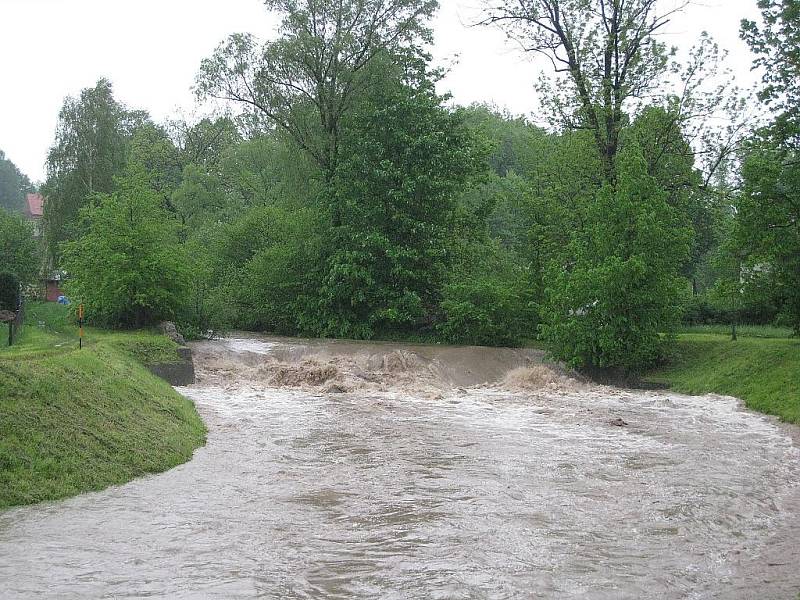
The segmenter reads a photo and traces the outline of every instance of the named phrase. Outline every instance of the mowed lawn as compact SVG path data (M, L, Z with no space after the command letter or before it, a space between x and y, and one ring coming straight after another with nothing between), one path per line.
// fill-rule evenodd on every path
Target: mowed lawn
M52 500L125 482L141 475L163 471L190 459L195 449L204 443L206 430L192 403L146 369L145 363L177 360L175 343L153 331L110 332L88 327L83 350L78 349L77 327L68 317L67 308L55 304L31 303L28 307L25 326L19 342L13 346L0 348L0 507Z

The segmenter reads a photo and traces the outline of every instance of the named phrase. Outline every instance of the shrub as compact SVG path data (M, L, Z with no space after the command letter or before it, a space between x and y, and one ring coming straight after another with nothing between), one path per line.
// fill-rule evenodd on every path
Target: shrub
M0 310L16 311L19 305L20 297L20 282L17 276L11 273L0 273Z

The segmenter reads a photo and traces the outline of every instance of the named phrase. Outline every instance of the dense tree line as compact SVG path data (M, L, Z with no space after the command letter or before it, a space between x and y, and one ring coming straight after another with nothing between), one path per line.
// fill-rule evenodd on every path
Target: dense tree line
M46 231L51 256L69 273L68 292L86 304L94 320L114 326L139 326L172 317L192 332L231 327L315 336L421 339L478 344L519 344L538 337L546 340L556 356L572 364L635 371L657 363L681 319L781 319L800 330L800 239L798 235L796 62L798 15L793 2L760 0L766 24L744 23L742 34L767 70L762 98L776 117L772 125L745 137L740 123L714 133L704 129L710 115L739 107L737 96L725 86L702 87L720 57L714 43L703 37L682 67L656 35L670 18L655 0L529 0L486 4L485 22L500 24L528 50L547 55L556 69L542 89L552 122L547 130L485 106L453 107L435 89L440 76L425 50L436 5L432 0L273 1L266 3L284 16L279 38L262 45L250 36L233 35L201 64L196 87L199 97L223 99L234 109L230 116L161 125L116 101L108 80L65 102L48 162Z

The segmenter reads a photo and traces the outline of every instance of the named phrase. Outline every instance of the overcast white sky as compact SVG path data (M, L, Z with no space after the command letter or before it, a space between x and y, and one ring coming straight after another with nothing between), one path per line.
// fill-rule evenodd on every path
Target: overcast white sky
M267 12L259 0L0 0L0 47L2 87L0 91L0 149L35 181L43 179L46 153L53 140L58 112L66 95L75 95L103 76L114 82L116 98L132 108L146 109L158 122L181 111L191 114L194 104L190 89L200 62L231 32L251 32L265 39L273 35L278 20ZM442 6L435 22L436 42L433 55L444 64L458 55L458 61L442 85L459 103L490 102L518 114L529 114L536 106L533 88L539 68L507 42L499 30L468 27L475 19L481 0L440 0ZM738 37L739 20L757 17L756 0L699 0L671 24L666 41L687 50L705 29L730 53L732 66L741 82L751 84L755 78L750 72L751 54Z

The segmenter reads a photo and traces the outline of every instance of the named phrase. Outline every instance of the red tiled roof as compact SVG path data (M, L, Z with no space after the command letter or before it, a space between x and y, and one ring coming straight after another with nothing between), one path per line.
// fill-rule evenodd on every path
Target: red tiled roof
M26 207L26 211L30 217L43 217L43 209L44 199L42 195L37 193L28 193L26 199L27 203Z

